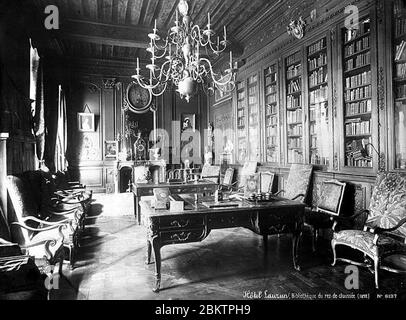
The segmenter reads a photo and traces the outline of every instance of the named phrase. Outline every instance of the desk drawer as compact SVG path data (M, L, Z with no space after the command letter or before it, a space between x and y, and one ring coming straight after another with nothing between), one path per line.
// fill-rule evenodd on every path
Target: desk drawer
M160 218L160 223L159 221L160 229L187 228L192 228L199 227L204 225L204 217L200 216L201 217L194 217L192 216L188 217L182 216L184 217L178 216L180 217L168 217Z
M209 217L208 218L208 227L211 229L229 228L234 227L242 227L250 225L250 213L238 212L236 213L218 213L214 214Z
M185 243L192 242L196 242L200 241L204 238L205 234L205 230L202 226L202 228L194 229L177 230L171 231L164 231L160 232L160 237L163 244Z

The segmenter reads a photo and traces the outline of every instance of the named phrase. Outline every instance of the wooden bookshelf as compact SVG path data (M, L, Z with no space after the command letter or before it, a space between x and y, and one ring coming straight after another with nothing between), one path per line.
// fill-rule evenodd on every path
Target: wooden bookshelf
M302 61L302 55L301 51L297 51L285 58L286 86L286 119L287 127L286 125L287 145L287 163L303 163L304 159L303 147L303 116L302 93L303 86L302 81L303 68Z
M246 98L245 83L246 82L242 81L237 83L237 118L236 116L237 122L237 160L243 162L245 160L247 153L246 127L246 114L245 108Z
M343 50L342 57L343 72L344 130L345 166L349 167L366 168L372 168L373 166L371 145L372 141L372 81L371 58L371 23L368 17L359 22L359 29L351 30L344 28L342 32L342 46Z
M310 164L329 166L329 147L331 143L331 137L328 137L329 127L328 82L329 73L328 66L327 39L324 37L311 44L307 47L308 75L308 110L309 114L308 118L309 134L309 140Z
M404 2L400 0L395 0L393 4L393 80L394 102L394 129L395 137L394 141L395 147L395 155L394 160L396 169L406 170L406 87L406 8Z
M276 63L266 68L264 72L264 84L265 106L265 158L266 162L273 163L279 163L279 117L278 76L278 67Z
M248 78L248 85L247 89L248 95L248 138L249 160L260 161L260 143L259 120L259 87L258 74L256 73Z

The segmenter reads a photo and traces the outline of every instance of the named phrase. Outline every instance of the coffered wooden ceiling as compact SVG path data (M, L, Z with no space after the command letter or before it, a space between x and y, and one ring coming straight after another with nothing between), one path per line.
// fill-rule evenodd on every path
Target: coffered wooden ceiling
M145 50L148 40L147 34L151 31L155 20L160 31L165 32L173 25L175 17L175 10L179 0L35 0L38 8L43 11L46 5L57 5L60 12L60 31L55 34L62 52L64 56L80 59L100 59L114 61L133 62L138 56L141 60L149 58ZM281 2L280 0L188 0L193 22L203 27L207 22L207 13L210 12L213 28L217 31L222 32L223 25L227 26L228 35L233 42L237 44L242 41L241 37L260 15L271 7Z

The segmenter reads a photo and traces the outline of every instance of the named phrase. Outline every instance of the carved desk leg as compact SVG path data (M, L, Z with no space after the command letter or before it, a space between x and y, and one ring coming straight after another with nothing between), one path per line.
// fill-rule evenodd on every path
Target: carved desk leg
M299 260L298 249L300 240L302 233L302 221L295 223L295 228L293 234L293 239L292 244L293 248L292 253L293 251L293 262L294 268L298 271L302 270L299 264Z
M160 290L161 276L161 259L160 250L161 246L160 241L158 236L156 236L152 238L152 246L154 251L155 263L155 274L156 280L155 285L153 289L153 292L159 292Z
M152 245L150 240L148 238L147 243L147 258L145 262L145 264L151 264L151 259Z

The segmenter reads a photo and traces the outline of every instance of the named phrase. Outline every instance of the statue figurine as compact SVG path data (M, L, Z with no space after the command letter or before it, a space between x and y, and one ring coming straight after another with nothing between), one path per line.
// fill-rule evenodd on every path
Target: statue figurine
M212 163L213 158L213 154L210 147L209 146L205 146L205 150L204 157L205 164L211 165Z
M141 131L138 131L135 143L134 144L134 148L135 160L146 160L147 148L146 142L144 140L141 136Z

